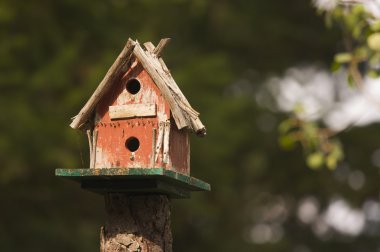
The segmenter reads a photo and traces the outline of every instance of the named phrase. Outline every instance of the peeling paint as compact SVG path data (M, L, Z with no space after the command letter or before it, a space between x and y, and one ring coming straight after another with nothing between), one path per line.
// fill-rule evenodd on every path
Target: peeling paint
M152 133L154 129L158 132L158 128L159 122L165 122L171 118L171 114L169 105L162 95L160 91L148 74L139 63L128 70L119 82L114 84L113 88L102 98L97 107L97 115L99 122L96 126L96 130L98 130L98 139L95 168L127 167L128 168L139 168L143 167L148 168L152 166L151 158L154 158L153 145L155 140L152 139ZM186 174L189 172L188 162L187 131L177 129L175 123L171 123L171 130L169 145L169 155L166 164L162 161L163 153L163 148L157 153L158 159L153 165L156 167L164 167L169 170L177 171ZM124 105L129 104L156 104L157 113L156 117L133 118L123 119L111 120L109 116L109 106ZM126 88L126 83L133 78L137 79L140 83L140 90L135 94L129 93ZM126 147L126 140L131 137L138 138L139 144L138 149L132 153ZM171 145L176 148L173 149ZM178 145L184 144L184 146Z

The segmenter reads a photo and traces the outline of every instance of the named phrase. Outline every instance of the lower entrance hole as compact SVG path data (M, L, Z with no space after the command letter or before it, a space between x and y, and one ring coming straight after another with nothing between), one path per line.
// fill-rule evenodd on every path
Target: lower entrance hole
M137 151L140 145L139 140L135 137L131 137L127 139L125 145L128 150L132 152L133 152Z

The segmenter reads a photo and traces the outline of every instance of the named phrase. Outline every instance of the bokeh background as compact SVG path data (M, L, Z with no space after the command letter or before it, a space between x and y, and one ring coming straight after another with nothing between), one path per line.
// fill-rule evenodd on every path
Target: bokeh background
M285 113L300 96L311 108L325 111L326 121L332 125L345 120L341 113L329 114L340 94L354 92L349 90L338 92L331 86L340 79L330 75L328 68L334 54L340 47L341 33L336 29L326 29L323 18L316 13L311 1L299 0L280 1L174 0L109 0L105 1L91 0L36 0L24 1L0 0L0 11L0 251L99 251L99 228L104 221L104 204L101 196L81 190L78 184L54 177L54 168L88 167L88 153L85 135L67 126L97 86L129 37L143 42L152 41L155 45L163 37L173 38L164 53L164 58L178 84L191 103L201 114L201 118L208 129L208 137L201 139L192 137L192 175L212 184L212 193L193 193L191 200L173 200L172 214L173 218L174 251L220 251L303 252L324 251L367 252L380 251L380 205L379 201L380 129L375 117L339 134L347 157L333 172L327 169L313 170L306 167L301 147L287 152L278 147L277 124L286 117Z

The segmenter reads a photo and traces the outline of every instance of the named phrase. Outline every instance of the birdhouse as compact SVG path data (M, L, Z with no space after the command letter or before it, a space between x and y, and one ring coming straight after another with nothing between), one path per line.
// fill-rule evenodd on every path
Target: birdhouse
M125 190L126 181L151 181L153 175L156 181L165 181L176 180L174 184L186 183L185 188L190 189L209 190L209 185L190 176L190 150L189 133L193 132L199 136L206 136L206 130L199 118L199 113L193 109L179 88L161 57L161 53L169 39L162 39L156 48L151 42L144 43L144 50L137 41L129 39L125 47L109 70L100 84L70 125L74 129L79 129L85 131L88 137L90 153L90 169L58 169L55 173L59 176L71 176L82 182L82 187L88 187L94 189L101 187L106 191ZM128 191L136 191L146 188L141 185L135 190L129 182ZM99 185L94 185L94 180Z

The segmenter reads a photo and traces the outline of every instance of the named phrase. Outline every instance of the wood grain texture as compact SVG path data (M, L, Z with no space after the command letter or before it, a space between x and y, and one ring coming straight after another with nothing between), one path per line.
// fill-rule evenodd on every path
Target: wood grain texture
M159 43L155 49L154 49L153 53L156 54L157 57L160 57L160 55L165 47L170 41L172 39L168 38L163 38L165 39L161 39Z
M159 89L145 69L137 61L128 71L119 82L114 84L109 92L103 96L102 100L97 104L96 113L101 120L96 124L95 129L99 130L97 153L95 167L101 168L104 167L151 167L151 156L155 154L152 151L152 132L153 128L158 128L159 121L164 121L170 118L170 108L168 103L161 94ZM153 117L139 117L124 119L112 120L109 115L109 106L114 106L129 105L132 104L155 104L157 116ZM138 79L141 85L139 92L135 94L132 94L126 90L126 83L131 79ZM134 137L138 139L140 143L139 147L134 154L125 146L126 142L130 137ZM160 162L153 164L160 168L164 165Z
M169 41L169 39L162 39L156 47L150 42L143 43L147 51L141 47L139 43L129 39L125 47L109 70L104 78L91 97L70 125L73 128L85 129L92 126L88 122L90 117L96 106L103 96L110 88L121 76L127 69L135 59L132 55L136 57L138 61L149 74L159 89L165 99L169 104L172 114L178 129L187 128L192 130L200 136L206 135L206 129L199 118L199 113L193 109L181 91L171 75L169 70L162 59L160 58L160 54Z
M149 41L150 42L146 42L145 41L144 46L147 50L148 52L153 53L153 52L155 48L154 44L153 43Z
M190 152L189 147L190 149L189 136L189 131L185 129L178 130L173 120L171 120L170 134L169 143L169 150L170 164L168 167L172 170L180 173L190 175Z
M167 77L161 74L155 65L153 56L143 50L139 44L136 44L133 52L138 60L142 65L144 69L148 72L151 77L162 93L162 94L169 104L174 118L179 129L190 126L187 120L184 116L180 108L172 95L170 90L167 84L168 82Z
M164 122L160 122L158 128L158 135L156 143L155 155L155 163L157 163L160 152L162 147L164 131Z
M133 196L121 193L110 193L105 196L106 216L106 223L104 228L101 232L101 246L105 252L117 252L121 251L136 252L172 252L172 235L170 225L170 201L167 196L161 195L151 195Z
M206 134L206 129L199 119L199 113L193 109L188 101L181 91L168 70L168 69L163 60L159 60L154 53L145 52L137 43L134 50L134 53L139 61L148 72L157 85L160 89L169 104L178 129L181 129L186 127L193 130L197 135L202 136ZM156 52L157 46L153 52Z
M93 143L92 139L91 130L89 129L87 130L86 131L86 132L89 144L89 148L90 162L90 168L94 168L91 166L93 163Z
M109 115L111 119L131 118L138 117L152 117L156 116L156 105L154 104L130 104L126 105L109 106Z
M156 142L156 138L157 130L158 129L154 128L152 130L152 147L150 163L150 167L155 167L155 154Z
M207 132L205 127L200 120L199 117L195 117L197 118L191 118L191 123L192 127L197 135L198 136L202 136L200 137L206 136Z
M164 164L168 164L169 162L169 148L170 126L170 122L169 120L165 122L164 130L163 143L163 156L162 161Z
M105 93L106 93L116 80L118 78L127 70L128 66L129 59L136 43L132 40L130 38L124 48L115 61L91 97L84 106L79 113L74 119L70 125L73 129L83 128L92 112L94 111L96 105L100 100Z
M92 150L90 158L90 168L95 168L96 158L97 143L98 137L98 130L93 130L92 133Z
M105 252L105 239L104 226L101 227L100 236L100 252Z

